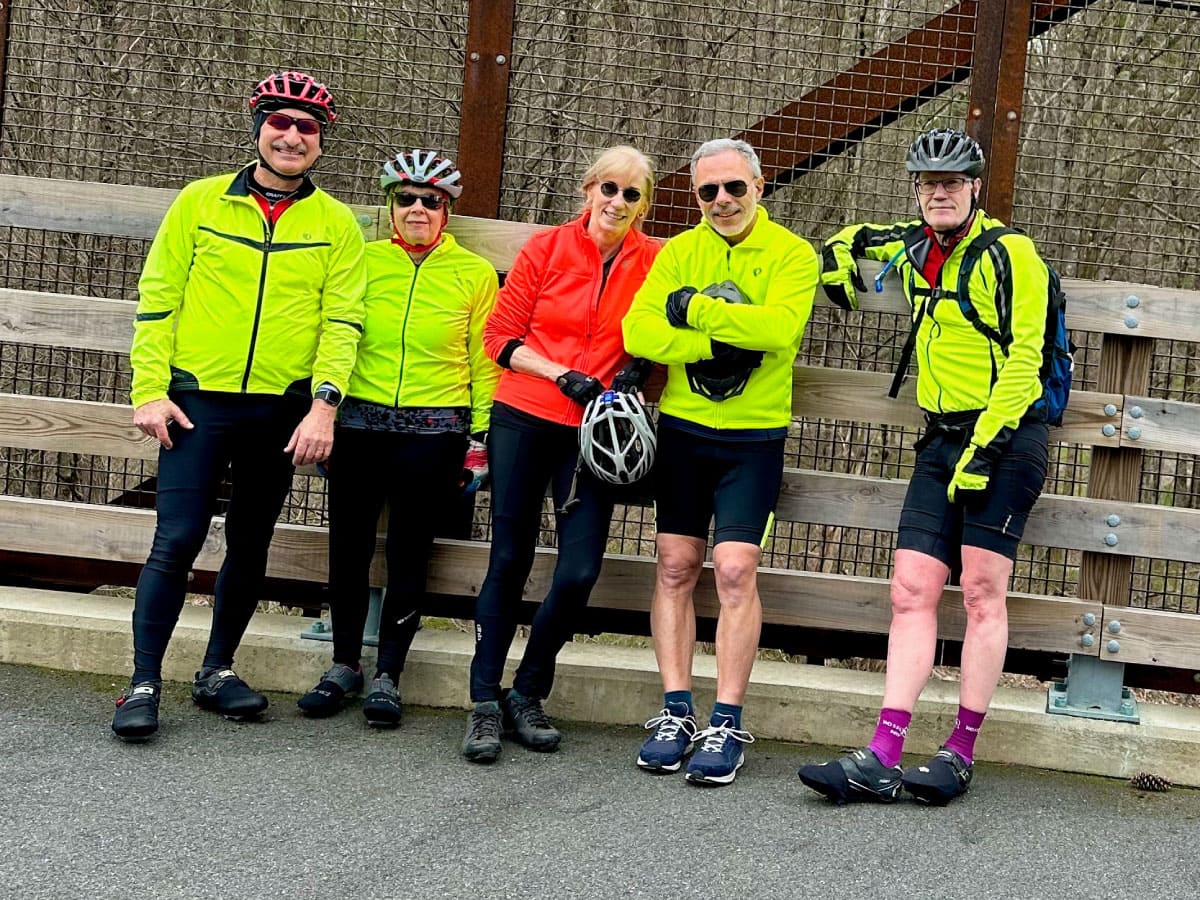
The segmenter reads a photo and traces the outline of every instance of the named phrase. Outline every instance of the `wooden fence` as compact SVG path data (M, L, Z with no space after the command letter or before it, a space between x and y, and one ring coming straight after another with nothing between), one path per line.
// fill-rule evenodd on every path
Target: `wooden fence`
M1138 285L1068 281L1071 329L1102 334L1099 391L1074 391L1063 427L1052 431L1052 440L1092 448L1088 497L1044 494L1030 518L1025 540L1034 545L1082 551L1080 598L1014 594L1009 601L1010 648L1056 653L1082 653L1123 663L1175 669L1189 685L1200 666L1200 616L1128 607L1130 565L1136 556L1200 563L1200 511L1137 503L1137 474L1144 449L1193 454L1200 448L1200 405L1146 397L1152 339L1200 341L1200 294ZM145 239L151 237L174 191L0 175L0 226ZM3 496L0 500L0 552L53 555L136 564L144 561L154 526L153 511ZM0 446L134 459L155 459L158 446L134 428L126 405L0 394ZM887 580L764 568L759 579L766 624L878 634L886 633L890 612ZM0 340L61 348L127 352L132 332L134 302L0 288ZM892 530L897 525L906 481L788 468L776 518L835 527ZM795 374L794 415L917 428L921 423L910 378L898 402L886 396L891 375L799 365ZM277 527L268 570L271 577L324 583L327 554L324 528L282 524ZM653 586L654 559L610 554L591 602L594 607L643 614L648 608ZM488 546L482 542L439 540L430 570L431 593L475 596L486 572ZM506 271L522 242L539 227L455 216L449 228L462 243ZM940 637L961 641L965 623L959 590L949 587L943 595ZM525 595L533 601L545 594L553 564L553 550L540 550ZM223 520L217 519L195 567L215 571L223 554ZM861 298L867 311L902 311L905 305L893 280L882 293ZM381 208L354 208L369 240L390 233ZM714 617L718 608L710 571L697 592L697 610ZM377 554L373 582L381 585L381 554Z

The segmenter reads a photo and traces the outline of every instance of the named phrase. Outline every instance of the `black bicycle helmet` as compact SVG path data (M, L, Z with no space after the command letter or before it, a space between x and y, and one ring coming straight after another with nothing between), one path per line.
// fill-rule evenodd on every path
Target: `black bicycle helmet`
M920 135L910 144L905 163L907 171L916 174L924 171L941 172L960 172L975 178L981 175L985 165L983 150L977 142L963 131L946 128L935 128Z
M753 370L762 364L763 352L734 347L723 343L714 358L686 364L685 369L689 386L693 392L713 402L720 402L738 396L745 390ZM731 303L744 303L748 302L735 283L729 279L718 284L711 284L699 293Z

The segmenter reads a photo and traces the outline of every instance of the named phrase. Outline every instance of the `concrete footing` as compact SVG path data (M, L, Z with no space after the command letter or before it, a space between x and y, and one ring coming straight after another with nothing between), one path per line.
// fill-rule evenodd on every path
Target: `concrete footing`
M1161 774L1177 784L1200 786L1200 709L1142 703L1140 725L1045 714L1045 692L1002 687L997 693L976 752L981 760L1125 778L1141 770ZM0 662L112 675L123 681L131 670L130 599L5 587L0 587ZM759 738L845 747L862 746L872 733L883 688L882 674L775 662L757 662L746 700L746 726ZM639 724L661 708L661 688L652 651L573 642L560 654L554 695L545 703L548 713L561 719L625 725ZM237 658L237 672L257 689L299 694L311 687L330 663L330 644L299 639L312 620L293 616L259 614L254 617ZM400 686L406 701L434 707L467 708L467 683L473 644L471 634L426 630L418 633ZM957 684L934 681L927 687L916 710L905 751L930 755L953 727L957 706ZM204 652L212 612L208 608L185 607L165 661L164 677L171 681L190 682ZM715 659L697 656L695 690L701 712L708 710L715 691ZM523 646L518 640L509 658L513 666Z

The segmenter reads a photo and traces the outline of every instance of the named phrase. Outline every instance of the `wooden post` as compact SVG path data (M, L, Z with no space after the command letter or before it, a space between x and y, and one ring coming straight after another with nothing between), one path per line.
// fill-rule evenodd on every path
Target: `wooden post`
M457 162L464 175L465 194L455 208L458 214L497 219L499 213L507 104L508 82L511 64L513 22L516 0L470 0L459 144Z
M1031 6L1028 0L979 0L977 19L967 130L982 145L988 162L979 204L990 214L1006 222L1011 220L1028 45L1031 23Z
M1097 391L1144 396L1148 393L1153 339L1147 338L1105 334L1102 340ZM1114 448L1093 447L1089 470L1087 497L1133 502L1138 500L1143 450L1128 447ZM1107 605L1129 606L1132 557L1084 552L1081 560L1079 593L1080 599L1092 599Z

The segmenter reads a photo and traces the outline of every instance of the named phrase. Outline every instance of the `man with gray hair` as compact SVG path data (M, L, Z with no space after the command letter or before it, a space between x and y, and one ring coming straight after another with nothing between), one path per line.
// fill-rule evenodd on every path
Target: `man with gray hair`
M671 238L656 259L622 326L628 352L667 365L668 376L660 406L655 484L658 559L650 622L665 693L662 711L645 725L653 731L638 753L637 765L652 773L675 773L694 749L685 778L695 784L720 785L732 782L744 760L742 745L754 739L741 723L742 705L760 637L762 613L757 587L757 565L772 526L781 481L785 439L791 415L793 365L811 309L820 270L811 245L771 219L760 203L765 183L754 148L742 140L718 139L701 145L691 159L692 187L704 219L695 227ZM699 729L690 685L696 628L693 594L703 566L710 524L714 520L712 554L720 609L716 634L717 696L708 728Z

